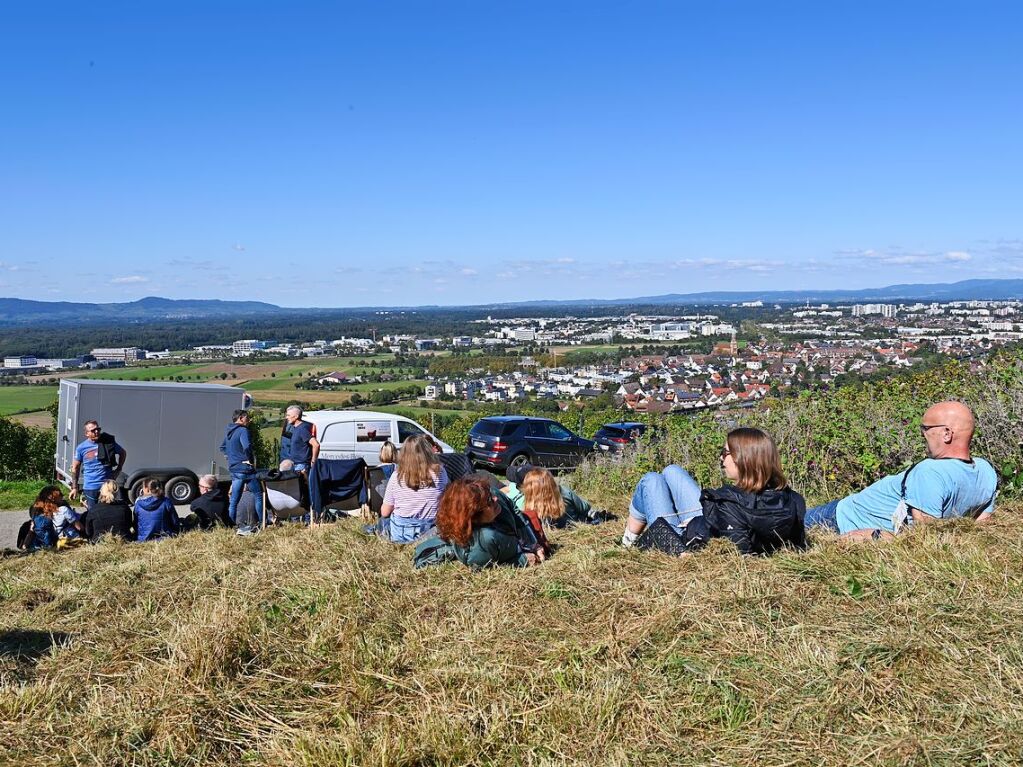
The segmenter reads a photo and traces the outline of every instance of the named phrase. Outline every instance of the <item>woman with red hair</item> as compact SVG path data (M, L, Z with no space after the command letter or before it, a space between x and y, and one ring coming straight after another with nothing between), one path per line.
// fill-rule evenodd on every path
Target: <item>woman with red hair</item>
M443 495L436 519L436 523L440 537L452 546L456 558L464 564L475 569L499 565L525 566L538 564L544 557L541 549L535 553L523 551L520 545L514 514L491 491L489 483L484 479L476 477L464 477L450 484Z

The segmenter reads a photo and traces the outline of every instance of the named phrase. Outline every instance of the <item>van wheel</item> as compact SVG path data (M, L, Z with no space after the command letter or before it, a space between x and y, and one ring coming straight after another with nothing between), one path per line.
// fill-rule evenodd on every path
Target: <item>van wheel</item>
M165 490L165 495L176 505L181 505L189 503L196 497L198 491L193 482L189 477L183 476L175 476L166 483Z

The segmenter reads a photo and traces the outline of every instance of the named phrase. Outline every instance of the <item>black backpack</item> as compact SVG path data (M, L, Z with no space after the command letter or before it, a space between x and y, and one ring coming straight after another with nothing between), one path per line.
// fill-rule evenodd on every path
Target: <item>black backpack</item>
M31 546L34 541L33 523L31 519L21 525L18 532L16 545L19 550L26 550Z

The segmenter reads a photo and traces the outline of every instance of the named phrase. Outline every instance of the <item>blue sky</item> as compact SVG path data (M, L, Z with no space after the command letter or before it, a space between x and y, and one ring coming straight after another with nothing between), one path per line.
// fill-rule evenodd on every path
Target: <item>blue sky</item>
M706 290L863 287L987 277L1023 277L1023 6L1016 2L483 2L269 2L233 0L62 3L39 0L4 8L0 40L0 295L56 300L122 301L144 297L258 299L290 306L457 304L550 298L623 297Z

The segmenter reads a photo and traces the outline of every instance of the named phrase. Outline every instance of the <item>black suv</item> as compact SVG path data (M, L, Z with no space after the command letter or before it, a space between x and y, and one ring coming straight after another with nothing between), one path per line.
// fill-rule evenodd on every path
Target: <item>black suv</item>
M577 465L596 448L596 443L575 434L560 424L549 419L520 416L495 416L481 419L470 430L466 452L472 462L496 471L504 471L511 465L531 464L548 467L567 467Z
M623 421L605 424L594 434L594 439L598 444L606 446L611 451L618 451L630 444L635 444L637 438L643 435L647 428L646 424L638 422L627 422Z

